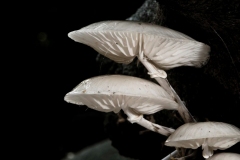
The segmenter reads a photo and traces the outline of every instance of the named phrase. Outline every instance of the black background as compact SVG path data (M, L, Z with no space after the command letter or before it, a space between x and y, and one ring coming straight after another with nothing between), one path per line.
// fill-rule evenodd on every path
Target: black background
M16 106L15 112L8 117L7 122L14 122L12 126L7 124L8 128L12 128L14 133L10 140L14 139L10 144L10 154L13 155L20 151L19 157L23 157L31 159L55 159L59 160L63 158L67 152L76 152L85 147L107 138L103 125L104 117L104 113L97 112L87 108L86 106L80 107L76 105L66 103L63 99L65 95L79 83L88 78L99 75L99 66L96 62L97 53L92 48L73 41L66 35L71 31L76 30L95 22L107 20L124 20L132 15L143 4L144 0L122 1L79 1L52 2L38 1L27 3L14 4L14 8L11 8L14 14L13 22L14 26L11 31L14 35L15 40L11 37L14 43L17 42L16 46L12 45L9 49L13 49L9 57L15 56L12 62L16 64L10 74L12 77L11 86L16 89L18 97L13 99L8 103L11 107ZM16 105L11 102L17 102Z

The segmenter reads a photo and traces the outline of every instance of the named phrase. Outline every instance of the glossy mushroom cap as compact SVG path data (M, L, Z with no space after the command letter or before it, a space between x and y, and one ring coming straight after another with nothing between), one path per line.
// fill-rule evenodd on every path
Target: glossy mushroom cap
M210 158L206 160L240 160L240 154L232 153L221 153L217 154L215 154Z
M200 67L205 64L209 57L210 47L200 42L196 41L188 36L182 33L160 26L152 24L139 22L127 21L104 21L102 22L95 23L81 29L69 33L68 36L72 39L76 41L87 45L93 48L98 52L116 62L121 63L130 63L137 56L142 52L148 59L150 61L160 68L165 70L180 66L191 66Z
M64 100L70 103L81 105L86 105L91 108L99 111L106 112L114 111L115 113L119 112L121 108L128 107L136 109L140 114L152 114L163 109L172 109L177 110L178 105L168 93L158 85L152 82L142 79L134 77L129 76L117 75L110 75L106 76L100 76L91 78L86 80L82 82L64 97Z
M189 148L195 149L201 146L202 146L203 150L203 156L204 158L208 158L212 156L214 150L220 149L223 150L228 148L240 141L240 129L232 125L226 123L218 122L200 122L198 123L187 123L181 126L166 140L165 145L170 146L178 147Z

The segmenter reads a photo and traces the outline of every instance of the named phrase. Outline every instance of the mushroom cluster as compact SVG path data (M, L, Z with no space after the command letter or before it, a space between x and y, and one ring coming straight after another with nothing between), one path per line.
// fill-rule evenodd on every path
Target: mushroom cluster
M131 63L136 56L139 59L149 72L149 75L157 81L170 95L176 99L180 106L178 110L181 116L185 122L193 122L195 121L179 97L166 79L167 75L164 70L166 70L181 66L189 66L200 67L206 63L209 58L210 47L209 46L197 41L182 33L157 25L147 23L128 21L104 21L102 22L94 23L79 30L73 31L68 34L69 37L75 41L85 44L91 47L101 54L118 63Z
M202 146L203 150L203 158L210 158L213 154L213 150L220 149L225 149L230 147L240 141L240 131L237 127L221 122L196 122L180 98L171 86L167 79L167 74L165 71L176 67L185 66L201 67L206 64L209 58L210 47L203 43L199 42L184 34L164 27L152 24L139 22L127 21L102 21L82 28L82 29L70 32L68 36L75 41L85 44L91 47L101 54L118 63L123 63L127 64L132 62L135 57L144 65L149 72L150 77L155 79L160 85L154 83L140 78L120 75L113 75L93 77L82 82L64 97L67 102L79 105L86 105L93 109L104 112L113 112L117 113L122 109L128 117L128 121L132 123L136 123L150 130L166 136L169 136L165 143L166 146L178 147L195 149ZM176 130L150 122L143 117L144 114L152 114L164 109L171 110L177 110L186 124L182 125ZM165 159L169 159L171 155L176 155L176 151Z

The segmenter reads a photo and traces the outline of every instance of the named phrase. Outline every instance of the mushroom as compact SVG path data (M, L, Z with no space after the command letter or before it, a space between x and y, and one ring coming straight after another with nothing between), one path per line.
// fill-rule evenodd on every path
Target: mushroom
M220 122L199 122L197 123L187 123L179 127L174 133L169 136L165 143L166 146L170 146L188 148L195 149L201 146L202 146L203 152L203 156L204 158L208 158L212 156L213 154L213 150L221 149L222 150L226 149L232 146L238 142L240 141L240 129L232 125L226 123Z
M128 21L105 21L101 22L98 22L69 33L68 36L75 41L85 44L91 47L101 54L118 63L131 63L136 56L148 70L151 78L155 78L160 85L180 104L178 111L185 122L191 122L195 121L177 94L165 78L167 77L166 70L181 66L191 66L200 67L206 63L209 57L209 53L210 47L200 42L198 42L186 35L176 31L157 25L147 23Z
M70 103L81 105L85 105L95 110L105 112L112 112L118 113L122 109L128 117L128 121L132 123L137 123L142 126L148 129L159 133L163 135L167 136L176 130L169 128L150 122L143 117L143 114L152 114L159 111L163 109L176 110L179 106L167 92L158 85L152 82L139 78L129 76L117 75L109 75L107 76L99 76L85 80L82 82L64 97L64 100Z
M217 154L216 154L208 159L206 160L240 160L240 154L232 153L219 153Z

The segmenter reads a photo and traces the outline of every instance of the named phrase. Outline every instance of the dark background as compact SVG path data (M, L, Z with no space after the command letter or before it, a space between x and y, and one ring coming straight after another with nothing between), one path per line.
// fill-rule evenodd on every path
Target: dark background
M87 146L100 141L108 137L104 129L105 114L89 109L85 106L81 107L66 103L63 99L64 95L83 80L100 74L113 73L120 66L113 65L111 72L107 68L96 62L97 53L89 47L73 41L66 35L71 31L78 29L95 22L106 20L123 20L131 16L143 4L144 0L100 1L82 1L55 2L43 1L13 3L6 13L6 17L13 13L8 19L10 31L6 41L10 42L9 53L10 62L4 65L8 73L6 77L10 77L9 90L11 94L7 94L7 100L11 114L4 119L8 131L12 131L8 140L10 146L11 156L20 151L19 157L34 159L53 159L60 160L69 152L75 152ZM181 67L168 71L168 78L173 87L187 104L192 114L200 121L221 121L233 124L240 128L239 111L240 102L239 77L239 69L240 64L239 29L240 22L239 15L239 1L191 1L191 2L159 0L162 8L158 11L164 15L158 19L151 18L151 12L145 14L139 18L141 21L158 23L182 32L211 46L210 61L204 68L199 70L191 67ZM135 147L130 140L125 142L123 137L119 137L111 134L112 139L117 143L121 151L130 146ZM144 145L158 140L153 138L149 140L149 135L142 142L141 153L150 156L151 152L146 150L151 146ZM231 149L236 152L238 148L236 146Z
M17 83L18 100L16 106L17 106L13 116L14 120L8 117L8 121L13 121L13 126L8 128L14 128L14 134L10 139L15 139L11 144L11 156L20 150L19 157L27 157L31 159L54 159L59 160L63 158L67 152L76 152L85 147L107 138L103 125L104 117L104 113L97 112L89 109L85 106L80 107L76 105L66 103L63 99L65 95L79 83L88 78L99 75L100 66L96 61L97 53L89 47L73 41L66 35L71 31L76 30L95 22L107 20L123 20L134 14L144 1L140 0L126 1L128 0L116 1L79 1L52 2L46 1L22 2L18 4L14 3L13 7L10 11L14 11L13 30L10 32L14 34L15 39L11 38L17 46L11 45L10 49L13 49L9 57L14 56L14 60L15 66L10 74L14 78L10 85L13 86ZM7 102L14 102L12 100ZM14 104L8 103L12 106Z

